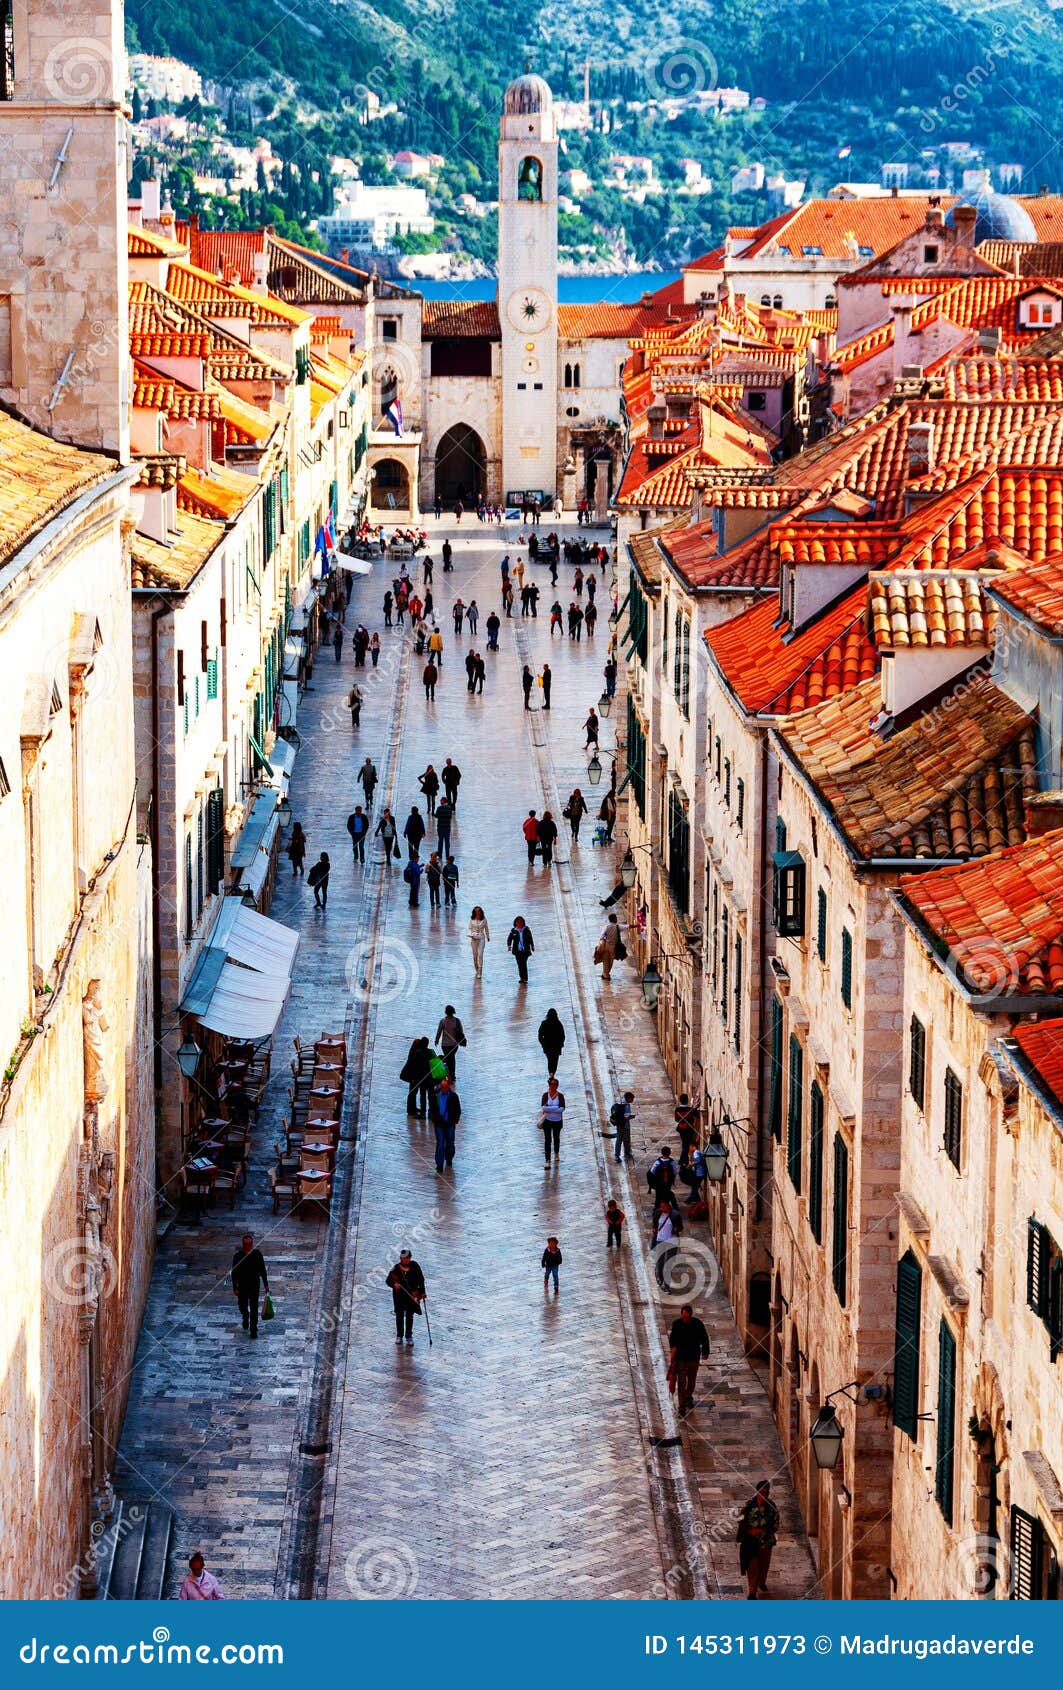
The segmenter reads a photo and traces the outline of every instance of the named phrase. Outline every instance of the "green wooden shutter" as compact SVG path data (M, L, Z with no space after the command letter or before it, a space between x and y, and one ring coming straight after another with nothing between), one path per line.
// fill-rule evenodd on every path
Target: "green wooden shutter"
M1044 1547L1044 1531L1038 1519L1013 1504L1010 1519L1010 1600L1035 1600L1041 1596Z
M774 996L771 1003L769 1114L772 1135L776 1142L781 1142L782 1130L782 1064L783 1018L782 1003Z
M939 1330L939 1360L937 1426L937 1444L935 1464L935 1495L944 1518L948 1524L952 1525L954 1493L956 1367L956 1342L946 1321L942 1319Z
M801 1191L802 1151L803 1056L801 1045L795 1035L791 1035L789 1043L788 1104L787 1123L787 1172L796 1192Z
M1048 1301L1047 1322L1050 1340L1050 1359L1054 1362L1063 1350L1063 1256L1055 1249L1050 1263L1048 1277Z
M848 1208L848 1181L849 1159L848 1147L840 1134L836 1134L834 1141L833 1172L832 1276L833 1285L840 1303L844 1308L847 1298Z
M221 787L210 790L207 800L207 866L208 886L211 893L216 893L224 875L224 794Z
M908 1251L899 1261L897 1278L893 1392L894 1406L894 1424L913 1439L916 1435L918 1424L918 1394L921 1300L921 1269L912 1252Z
M910 1051L909 1092L921 1111L924 1107L925 1099L925 1079L926 1041L925 1028L919 1019L913 1014L910 1025Z
M948 1067L944 1079L945 1111L944 1147L950 1160L958 1170L960 1166L962 1154L962 1114L963 1092L962 1084L954 1072Z
M743 942L741 936L736 936L734 947L733 1028L734 1050L740 1054L741 1050L742 1019L743 961Z
M810 1230L817 1243L821 1242L822 1230L823 1158L824 1126L824 1097L819 1083L813 1080L809 1095L809 1164L808 1219Z
M1045 1266L1047 1259L1047 1229L1033 1218L1028 1220L1027 1275L1027 1304L1043 1320L1046 1308L1046 1279Z
M852 1008L852 935L848 929L843 929L841 937L841 997L846 1008Z
M740 777L736 783L736 820L739 831L744 830L745 808L745 783Z
M817 936L816 945L818 958L822 963L827 961L827 893L821 886L817 892Z

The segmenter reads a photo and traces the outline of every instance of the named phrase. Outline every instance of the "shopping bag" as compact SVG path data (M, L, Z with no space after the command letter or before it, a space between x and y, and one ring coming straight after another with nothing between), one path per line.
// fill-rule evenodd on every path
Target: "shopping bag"
M272 1320L275 1316L275 1307L271 1295L267 1293L263 1306L262 1315L262 1320Z

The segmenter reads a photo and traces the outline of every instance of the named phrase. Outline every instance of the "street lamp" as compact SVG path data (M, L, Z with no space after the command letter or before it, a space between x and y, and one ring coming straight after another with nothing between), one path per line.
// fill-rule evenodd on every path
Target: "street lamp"
M603 771L603 766L596 749L588 763L587 774L588 780L593 787L600 784Z
M626 889L630 889L634 886L637 876L637 869L630 847L621 862L619 871L621 882Z
M203 1051L189 1034L184 1040L176 1053L176 1060L183 1075L186 1079L191 1080L195 1077Z
M710 1182L721 1182L725 1176L727 1165L727 1150L723 1140L715 1127L710 1133L709 1140L702 1152L706 1167L707 1177Z
M651 960L644 973L641 983L643 994L647 1007L651 1010L656 1009L660 991L663 983L662 976L655 963Z
M612 705L612 697L608 692L603 690L598 702L598 708L602 717L607 719L610 714Z
M859 1385L856 1380L827 1394L810 1432L810 1441L818 1468L822 1470L835 1470L839 1460L845 1431L838 1421L832 1401L832 1397L842 1394L855 1402L859 1401ZM849 1392L856 1393L850 1397Z

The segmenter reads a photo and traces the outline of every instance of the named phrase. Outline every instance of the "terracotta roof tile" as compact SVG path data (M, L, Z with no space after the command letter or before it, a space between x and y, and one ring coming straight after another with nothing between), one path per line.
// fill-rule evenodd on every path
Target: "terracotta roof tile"
M1024 800L1037 789L1034 720L984 675L976 675L957 687L950 697L886 739L876 734L869 724L879 715L880 684L872 679L797 716L776 731L780 740L815 787L853 848L865 858L974 857L1025 839Z
M992 582L990 588L993 596L1018 610L1054 638L1063 638L1063 556L1056 555L1033 562L1029 562Z
M1054 1099L1057 1114L1063 1114L1063 1018L1016 1026L1012 1036L1043 1089Z
M655 295L649 302L618 303L606 301L590 304L559 304L557 314L559 335L562 339L575 340L606 338L628 341L656 328L665 329L694 316L695 308L691 306L684 311L659 301Z
M841 564L871 568L885 560L897 546L898 534L895 525L860 522L846 523L835 521L816 523L811 517L803 521L781 522L774 525L771 538L772 547L778 551L780 563Z
M737 698L747 712L779 715L806 708L876 674L877 657L864 625L866 590L862 584L785 644L777 627L779 604L775 596L707 633L706 642Z
M28 541L88 487L116 473L117 466L112 460L53 440L0 411L0 565L4 564Z
M976 863L902 878L899 886L904 899L947 957L947 966L958 970L965 984L975 992L1003 996L1030 994L1063 994L1063 831L1056 831L995 852Z
M470 337L499 339L501 334L497 303L493 301L426 300L423 307L422 326L422 339Z
M208 476L188 467L181 476L178 485L178 509L202 517L227 520L236 515L256 492L259 484L254 477L234 471L217 469Z
M925 648L989 648L993 644L997 613L986 597L986 579L973 572L918 572L889 571L870 575L868 586L868 625L877 651Z
M131 551L131 584L134 589L181 589L186 587L219 543L225 532L223 523L179 509L177 521L178 534L174 544L167 546L138 533L133 536Z
M870 247L874 256L881 255L924 224L928 202L927 195L900 195L868 199L815 199L761 227L743 256L753 257L770 248L786 248L799 259L806 247L819 247L824 257L843 259L849 256L851 238L859 247ZM940 203L946 209L954 203L953 197L943 196Z

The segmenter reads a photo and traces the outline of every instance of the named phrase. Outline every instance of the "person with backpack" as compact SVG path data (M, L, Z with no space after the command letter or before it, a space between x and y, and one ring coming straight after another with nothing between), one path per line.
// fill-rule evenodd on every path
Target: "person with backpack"
M556 1074L566 1039L566 1032L555 1008L551 1007L538 1028L538 1041L547 1059L548 1076Z
M327 908L327 896L330 871L330 860L327 853L322 852L318 862L313 865L307 876L307 883L314 891L315 906L323 909Z
M516 916L507 939L507 946L517 963L519 983L528 985L528 960L534 949L534 940L530 929L522 916Z
M409 908L419 907L419 893L421 878L424 871L424 866L416 855L412 855L408 861L403 872L403 877L409 888Z
M541 1095L539 1122L544 1138L545 1166L551 1166L551 1147L558 1160L560 1151L560 1136L563 1125L566 1102L564 1094L560 1090L556 1076L551 1076L547 1088Z
M369 823L361 805L356 805L355 809L347 820L347 830L352 840L352 848L354 860L365 864L365 840L368 833Z
M634 1112L634 1092L626 1091L622 1099L613 1104L610 1111L610 1123L614 1130L614 1150L615 1160L619 1163L622 1157L629 1162L632 1160L631 1137L631 1123Z
M654 1195L655 1201L654 1212L670 1201L678 1175L677 1165L672 1157L670 1147L666 1145L661 1147L661 1151L647 1172L647 1185Z
M449 1075L445 1072L435 1092L430 1108L435 1130L435 1160L437 1172L442 1173L445 1167L452 1167L455 1155L455 1131L461 1117L461 1102Z

